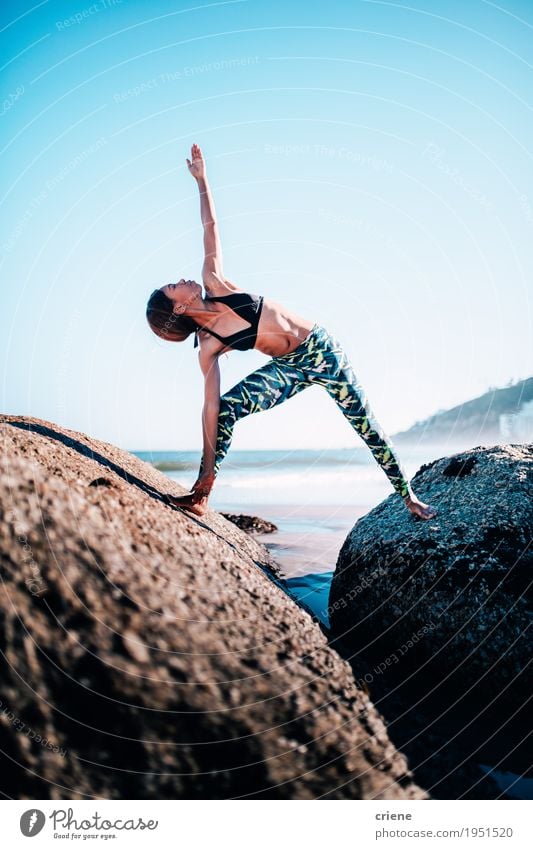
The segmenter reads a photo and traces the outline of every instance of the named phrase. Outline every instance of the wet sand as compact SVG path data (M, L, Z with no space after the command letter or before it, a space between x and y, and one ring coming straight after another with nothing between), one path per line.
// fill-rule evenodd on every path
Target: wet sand
M260 517L276 524L280 528L277 532L253 535L256 539L268 547L288 578L314 573L334 571L339 551L346 537L357 520L371 509L358 506L336 505L278 505L255 503L243 505L231 504L231 513L244 513ZM213 504L214 509L230 512L228 508Z

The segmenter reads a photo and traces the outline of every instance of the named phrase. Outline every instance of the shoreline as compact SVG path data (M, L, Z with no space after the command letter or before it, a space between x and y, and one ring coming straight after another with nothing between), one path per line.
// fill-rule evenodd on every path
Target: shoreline
M221 512L227 512L249 514L274 523L279 530L271 533L253 534L254 538L268 549L281 568L285 578L294 578L306 575L334 571L339 551L356 521L370 510L372 506L365 506L318 504L307 505L295 504L268 504L256 502L251 504L216 505L211 508Z

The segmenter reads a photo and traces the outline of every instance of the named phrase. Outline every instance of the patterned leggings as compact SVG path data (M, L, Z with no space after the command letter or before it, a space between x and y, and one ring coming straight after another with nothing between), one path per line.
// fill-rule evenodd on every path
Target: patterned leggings
M391 442L378 423L349 361L338 340L330 335L324 327L315 323L305 340L291 353L271 358L267 363L251 373L221 396L220 402L214 471L216 476L230 446L236 421L248 415L272 408L313 384L322 386L335 401L354 429L367 444L374 458L385 472L396 492L403 496L412 495L412 491L398 459L395 455ZM200 474L204 466L202 457Z

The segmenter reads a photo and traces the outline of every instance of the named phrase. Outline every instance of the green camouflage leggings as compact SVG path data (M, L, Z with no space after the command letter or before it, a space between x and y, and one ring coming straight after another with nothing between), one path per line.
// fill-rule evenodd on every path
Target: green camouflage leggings
M402 497L413 494L390 440L379 425L368 402L364 391L357 380L352 367L338 340L330 335L324 327L315 323L305 340L291 353L271 358L268 362L250 374L221 396L220 402L214 471L216 476L230 446L236 421L245 416L272 408L312 385L322 386L335 401L354 429L363 439L395 489ZM200 473L204 467L202 458Z

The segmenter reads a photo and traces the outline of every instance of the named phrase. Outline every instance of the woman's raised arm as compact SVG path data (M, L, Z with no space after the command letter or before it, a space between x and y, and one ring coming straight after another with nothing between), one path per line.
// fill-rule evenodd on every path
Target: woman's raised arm
M197 182L200 194L200 204L201 218L204 229L204 262L202 272L203 283L209 289L209 277L213 274L224 281L222 262L222 253L214 204L207 177L205 162L200 147L194 143L191 149L191 155L192 161L187 158L187 164L190 172Z

